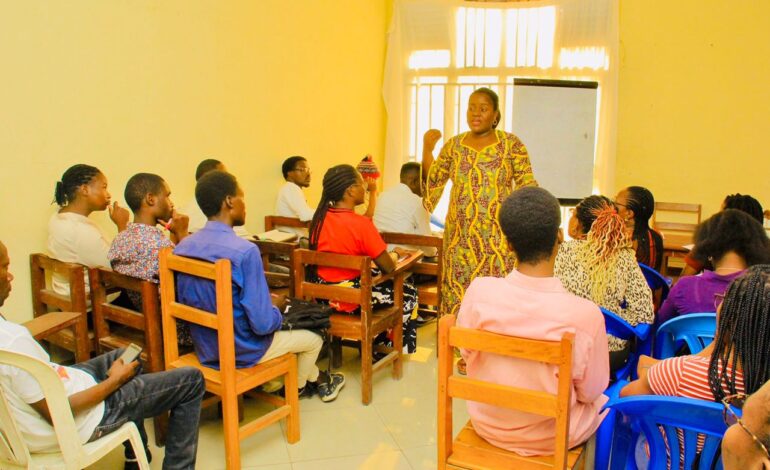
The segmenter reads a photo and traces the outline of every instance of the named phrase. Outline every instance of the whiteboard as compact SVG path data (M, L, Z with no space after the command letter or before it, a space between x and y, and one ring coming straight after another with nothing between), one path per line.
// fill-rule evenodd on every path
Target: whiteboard
M592 194L596 134L598 87L597 82L584 82L557 80L515 79L512 103L512 130L522 141L528 150L535 178L539 184L560 199L581 199Z

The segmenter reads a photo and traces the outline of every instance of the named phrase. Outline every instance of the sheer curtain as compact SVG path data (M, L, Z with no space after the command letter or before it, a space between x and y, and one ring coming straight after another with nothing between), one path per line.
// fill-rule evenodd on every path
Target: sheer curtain
M516 133L510 126L514 78L529 78L595 81L599 83L598 119L593 190L601 192L614 190L617 100L618 46L618 6L616 0L560 0L517 2L480 2L456 0L395 0L392 22L389 29L383 93L388 116L384 175L386 187L397 183L400 166L408 160L421 160L423 132L436 127L448 138L467 129L465 110L469 95L477 86L488 86L500 94L502 118L499 128Z

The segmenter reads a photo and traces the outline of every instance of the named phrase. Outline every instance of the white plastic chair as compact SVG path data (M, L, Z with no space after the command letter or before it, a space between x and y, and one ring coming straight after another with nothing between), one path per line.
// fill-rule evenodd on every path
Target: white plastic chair
M128 422L115 431L93 442L81 444L63 384L54 370L44 362L29 356L0 349L0 365L14 366L27 372L37 380L42 390L50 412L60 451L30 454L17 425L4 393L0 388L0 468L45 469L57 468L79 470L91 465L127 440L131 441L141 469L148 470L149 466L138 429L133 422Z

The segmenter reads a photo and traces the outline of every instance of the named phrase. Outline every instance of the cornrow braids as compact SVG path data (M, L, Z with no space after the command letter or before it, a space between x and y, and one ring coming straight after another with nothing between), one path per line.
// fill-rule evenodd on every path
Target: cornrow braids
M85 184L89 184L94 178L101 173L98 168L84 164L76 164L65 171L60 181L57 181L55 189L54 200L61 208L74 201L76 192L79 187Z
M611 201L603 196L591 196L582 201L576 208L576 215L583 225L583 220L591 224L583 229L589 228L585 242L577 254L578 258L584 266L589 267L589 277L591 281L591 298L604 300L607 291L607 287L613 283L621 280L615 279L615 268L620 251L630 247L629 237L625 229L625 225Z
M646 188L639 186L631 186L626 189L629 194L626 207L634 212L634 227L632 239L637 241L637 259L646 260L650 260L650 233L649 220L652 216L655 209L655 202L653 194Z
M732 282L728 289L720 311L713 352L710 359L708 371L709 384L716 401L721 401L726 395L737 393L735 384L736 370L739 365L742 369L745 393L750 394L758 390L770 377L770 298L770 264L752 266L745 274Z
M328 209L335 203L342 200L346 190L351 186L357 183L358 177L358 171L351 165L343 164L332 167L325 173L322 184L323 188L321 198L313 217L309 229L309 241L310 249L315 250L317 249L319 239Z

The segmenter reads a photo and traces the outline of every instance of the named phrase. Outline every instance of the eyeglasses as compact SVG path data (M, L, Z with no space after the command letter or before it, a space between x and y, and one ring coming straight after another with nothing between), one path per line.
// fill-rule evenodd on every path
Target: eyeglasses
M725 297L725 293L715 293L714 296L714 311L716 312L719 308L719 307L723 302Z
M732 407L734 402L739 403L741 408L749 396L743 393L739 394L728 395L721 400L724 407L723 418L725 423L728 427L737 423L752 439L761 449L766 457L770 460L770 453L768 449L754 433L746 427L739 416L735 412Z
M310 173L311 171L312 170L308 167L304 167L306 168L295 168L290 171L295 171L303 173Z
M616 201L613 201L613 204L617 206L620 206L625 208L629 207L625 204L623 204Z

